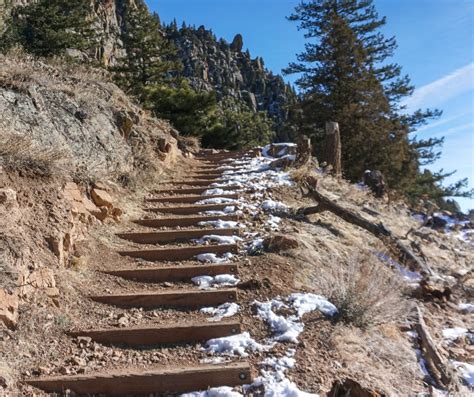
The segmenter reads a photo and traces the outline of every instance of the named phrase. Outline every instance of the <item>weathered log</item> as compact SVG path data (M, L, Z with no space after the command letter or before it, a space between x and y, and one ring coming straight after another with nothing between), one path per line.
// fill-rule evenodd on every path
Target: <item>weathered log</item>
M301 208L297 213L301 215L307 215L316 213L327 210L333 213L346 221L362 228L368 231L377 237L383 240L391 250L396 252L403 264L410 268L414 268L423 274L428 275L432 274L431 270L420 260L415 256L411 250L407 247L386 228L382 223L376 224L349 210L336 203L316 190L317 182L316 178L312 177L307 177L305 185L309 191L309 195L318 202L318 206L314 207Z
M429 367L432 376L439 386L448 386L451 382L451 378L447 369L447 367L432 338L428 330L419 306L417 306L418 323L414 326L420 338L422 350L422 353Z

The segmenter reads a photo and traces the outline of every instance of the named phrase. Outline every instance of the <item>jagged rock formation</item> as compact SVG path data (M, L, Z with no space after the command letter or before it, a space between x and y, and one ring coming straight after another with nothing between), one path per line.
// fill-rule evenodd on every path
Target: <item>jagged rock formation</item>
M243 53L243 37L238 33L230 44L223 39L218 40L214 34L203 26L198 28L183 26L180 30L173 24L166 28L166 32L177 48L184 67L183 75L190 80L193 87L202 90L215 90L220 100L229 97L247 104L249 108L255 111L266 111L275 120L276 128L281 139L286 138L281 130L284 122L288 119L288 105L296 101L296 94L290 85L285 83L282 77L274 74L264 67L264 60L260 57L252 58L248 50Z

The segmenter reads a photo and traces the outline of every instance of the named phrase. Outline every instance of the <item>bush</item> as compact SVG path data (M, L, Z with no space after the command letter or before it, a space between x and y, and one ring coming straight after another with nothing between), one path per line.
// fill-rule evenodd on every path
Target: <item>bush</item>
M5 170L22 173L26 176L38 176L49 177L65 170L64 164L67 157L65 151L50 147L45 147L36 141L20 135L12 134L6 134L0 135L0 164Z
M337 320L362 328L366 328L390 322L403 320L409 312L407 305L402 296L402 285L400 280L376 258L362 253L356 253L344 263L335 262L327 269L322 269L316 279L317 289L337 307L338 311Z

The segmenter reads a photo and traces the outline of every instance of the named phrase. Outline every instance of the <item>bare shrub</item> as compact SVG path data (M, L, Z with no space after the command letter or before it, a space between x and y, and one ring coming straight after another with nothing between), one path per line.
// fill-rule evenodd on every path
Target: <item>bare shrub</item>
M38 142L30 138L20 135L7 133L0 136L0 164L5 170L22 173L27 176L39 176L48 177L60 173L64 173L67 169L66 163L67 155L65 150L54 148L56 147L45 147Z
M376 258L365 253L357 252L341 264L335 257L331 265L321 271L315 278L316 286L338 309L337 319L343 322L351 324L361 328L366 328L394 321L403 321L409 311L408 303L402 296L402 285L400 280Z

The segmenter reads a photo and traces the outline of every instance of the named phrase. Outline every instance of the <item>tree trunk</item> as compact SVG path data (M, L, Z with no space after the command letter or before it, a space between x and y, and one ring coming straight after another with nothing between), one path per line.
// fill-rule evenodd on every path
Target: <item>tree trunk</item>
M332 166L335 176L339 178L342 174L341 155L341 143L339 125L337 122L326 122L326 133L323 150L322 161L326 162L327 164Z

